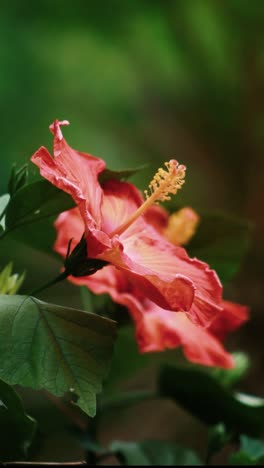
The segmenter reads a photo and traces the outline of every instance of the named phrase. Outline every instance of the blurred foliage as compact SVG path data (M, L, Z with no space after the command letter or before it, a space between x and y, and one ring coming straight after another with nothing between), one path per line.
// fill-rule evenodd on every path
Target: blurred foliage
M0 381L0 427L1 431L0 446L1 461L14 460L14 458L23 459L25 458L35 433L37 424L35 420L26 414L21 400L19 396L11 386L1 380Z
M115 454L120 463L121 464L127 466L187 466L193 465L198 466L202 465L202 463L197 455L192 451L168 442L155 440L145 440L140 443L134 442L127 442L115 441L111 444L110 448Z
M1 62L3 71L0 81L0 90L2 113L2 153L4 157L3 175L7 176L11 161L27 161L30 155L42 144L50 146L50 139L47 131L48 125L55 117L68 119L72 122L71 137L73 146L83 148L92 153L103 156L114 169L151 160L155 165L173 154L189 166L188 184L183 196L184 202L209 203L208 196L213 196L212 205L217 208L229 200L230 208L236 210L245 199L251 168L249 156L257 159L256 147L263 149L261 130L263 126L263 110L259 101L260 86L263 81L263 36L262 29L264 13L259 1L238 1L182 0L154 1L116 0L111 3L104 1L97 5L87 1L63 2L39 1L37 7L32 1L22 2L2 2L1 27ZM222 181L205 184L201 191L201 180L208 179L214 170L221 174ZM1 190L5 181L4 176L1 180Z
M244 435L240 436L240 450L230 456L229 464L232 465L258 465L263 466L264 460L264 442L259 440L250 438Z
M250 235L252 230L250 226L246 221L222 214L204 215L201 216L201 220L196 233L187 247L189 255L201 258L209 264L211 268L216 270L223 284L225 284L233 278L235 274L239 269L243 259L248 250L251 237Z

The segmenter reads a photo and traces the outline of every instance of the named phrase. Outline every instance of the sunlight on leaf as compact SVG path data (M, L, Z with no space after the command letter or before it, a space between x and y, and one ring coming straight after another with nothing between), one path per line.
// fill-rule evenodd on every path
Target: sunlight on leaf
M13 265L12 261L11 263L10 261L0 273L0 294L16 294L16 293L20 288L23 282L25 277L25 273L24 273L20 275L16 274L12 274Z

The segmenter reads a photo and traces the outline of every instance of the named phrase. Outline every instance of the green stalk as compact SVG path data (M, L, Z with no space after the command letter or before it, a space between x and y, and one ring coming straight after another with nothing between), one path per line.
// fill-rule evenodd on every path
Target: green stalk
M37 294L50 287L59 282L64 280L65 279L69 276L69 272L68 274L66 271L65 269L63 272L54 279L50 281L42 286L32 291L29 295L32 296Z

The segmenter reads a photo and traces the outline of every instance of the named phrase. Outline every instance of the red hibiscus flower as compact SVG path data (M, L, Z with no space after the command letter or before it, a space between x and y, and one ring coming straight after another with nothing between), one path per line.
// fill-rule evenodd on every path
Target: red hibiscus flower
M220 340L223 340L227 333L239 327L248 317L248 307L226 301L221 301L221 311L215 318L209 327L205 328L193 323L184 312L179 311L175 313L160 307L146 296L130 282L126 275L115 267L108 265L93 275L79 278L69 278L74 284L87 286L95 294L109 293L114 301L127 307L135 323L136 329L136 338L141 352L151 352L182 347L184 354L189 361L208 366L214 366L228 368L233 367L233 358L224 348ZM83 221L77 208L61 214L56 221L57 237L54 248L60 255L65 256L69 239L73 237L76 243L83 231ZM155 219L156 227L160 230L166 230L169 223L168 213L158 210L162 220L162 226ZM192 222L195 217L189 214L187 218Z
M105 169L105 164L101 159L72 149L64 139L60 127L69 123L55 121L50 127L54 137L54 158L50 155L46 148L42 147L33 155L32 160L40 169L42 176L61 189L70 194L76 203L80 214L81 234L85 235L87 250L87 257L105 261L116 267L136 289L160 307L166 310L185 312L194 323L208 326L222 309L221 301L222 293L221 284L215 272L209 269L208 265L196 259L189 258L185 250L169 241L148 221L146 214L154 202L167 200L180 189L184 181L185 167L172 160L165 164L166 169L159 169L150 185L150 193L144 201L140 192L132 184L115 180L110 180L101 186L98 179L99 174ZM55 247L60 251L58 239ZM74 236L71 232L67 241Z

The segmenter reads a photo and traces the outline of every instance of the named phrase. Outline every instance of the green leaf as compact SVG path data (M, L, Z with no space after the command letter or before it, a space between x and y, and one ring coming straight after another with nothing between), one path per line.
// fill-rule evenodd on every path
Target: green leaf
M131 442L115 441L110 445L109 450L115 452L117 457L123 465L136 466L170 466L203 465L196 453L190 450L170 442L154 440L147 440L140 442Z
M230 456L229 460L229 464L234 465L259 465L263 466L264 462L264 442L260 440L250 438L244 435L241 435L240 440L240 450Z
M0 457L1 461L13 460L17 458L24 458L32 442L36 429L36 421L26 414L21 400L19 396L11 386L1 380L0 381Z
M159 392L162 397L171 398L177 403L203 422L212 425L223 423L227 429L236 433L243 433L251 435L258 435L264 432L264 400L234 393L219 383L212 375L208 374L202 370L193 368L183 368L167 365L161 369L159 380Z
M9 262L0 273L0 294L16 294L16 293L19 289L24 281L25 273L21 275L16 274L12 274L13 264L12 262Z
M54 215L58 214L75 206L74 202L70 196L57 188L44 179L26 186L17 191L11 199L6 212L6 228L9 230L13 230L22 225L36 222Z
M229 216L217 214L215 215L206 215L201 217L201 221L195 236L188 245L187 249L189 254L203 260L209 264L211 268L216 270L220 278L224 282L229 281L238 271L243 258L247 251L249 246L250 234L252 227L248 222Z
M8 204L10 199L10 195L9 194L5 194L0 197L0 228L5 229L5 217L4 213Z
M8 191L11 197L21 188L26 184L28 177L28 165L27 163L17 170L16 167L16 163L14 163L12 167L10 178L8 184Z
M10 232L8 236L8 240L18 242L26 245L37 250L56 256L53 247L56 237L56 231L54 227L54 222L57 217L50 217L47 219L42 219L33 223L24 225L15 230ZM7 244L7 238L6 236L4 247L5 248ZM61 258L60 261L61 264Z
M106 374L110 363L115 335L115 323L107 319L78 310L45 303L33 297L23 296L9 296L1 295L0 300L0 353L1 357L0 376L10 384L18 384L35 389L43 388L57 396L60 396L69 391L73 391L78 397L77 405L90 416L94 416L96 411L96 394L102 390L102 381Z
M137 168L124 170L116 171L108 169L105 169L99 176L99 182L102 184L112 179L119 180L126 180L137 173L141 170L146 168L146 165L143 165Z

